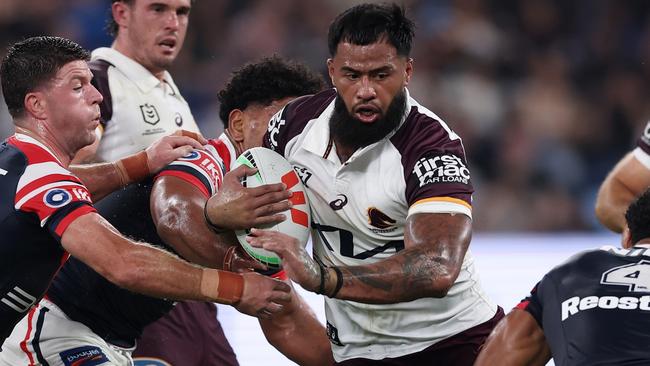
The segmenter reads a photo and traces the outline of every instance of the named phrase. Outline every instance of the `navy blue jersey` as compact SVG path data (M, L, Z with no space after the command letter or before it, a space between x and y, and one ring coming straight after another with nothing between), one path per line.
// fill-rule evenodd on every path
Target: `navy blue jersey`
M68 259L68 255L60 244L61 237L69 224L82 215L95 211L88 190L78 178L64 167L47 147L31 137L17 133L4 142L0 147L0 264L2 270L0 278L0 345L8 335L15 325L44 293L60 266Z
M167 313L173 306L173 302L132 292L114 285L83 263L72 258L63 267L48 291L48 297L55 303L72 319L86 325L96 334L108 341L117 344L130 345L139 337L145 327ZM149 198L153 181L149 180L142 183L133 184L106 197L96 204L97 210L123 234L136 240L142 240L173 252L171 247L167 246L157 234L150 212ZM223 166L219 159L215 159L211 153L197 150L167 166L159 175L173 175L196 186L208 197L215 193L223 175Z
M610 247L581 253L549 272L517 307L528 311L536 320L543 330L556 365L650 365L650 283L650 249L643 247L635 247L628 250Z

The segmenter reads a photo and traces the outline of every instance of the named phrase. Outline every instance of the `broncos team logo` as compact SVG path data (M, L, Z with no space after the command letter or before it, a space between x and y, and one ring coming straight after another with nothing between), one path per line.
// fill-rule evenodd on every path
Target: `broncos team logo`
M49 189L43 196L43 201L45 205L51 208L58 208L64 206L72 200L70 193L63 189L59 188Z
M380 231L391 231L395 229L396 220L393 219L375 207L371 207L367 209L368 220L369 224L375 228L380 229Z

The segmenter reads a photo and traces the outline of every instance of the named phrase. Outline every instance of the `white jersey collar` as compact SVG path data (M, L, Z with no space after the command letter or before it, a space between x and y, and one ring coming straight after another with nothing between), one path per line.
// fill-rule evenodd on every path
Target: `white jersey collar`
M134 82L143 93L148 93L162 82L143 66L134 60L126 56L113 48L102 47L94 50L91 55L91 60L95 60L99 59L108 62L114 66L130 80ZM171 76L168 71L164 71L163 78L164 82L173 90L173 94L180 98L180 94Z

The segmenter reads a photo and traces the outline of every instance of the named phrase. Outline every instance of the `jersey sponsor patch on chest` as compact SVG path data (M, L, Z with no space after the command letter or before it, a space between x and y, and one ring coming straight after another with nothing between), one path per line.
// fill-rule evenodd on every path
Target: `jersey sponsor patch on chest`
M461 158L453 154L444 154L442 155L426 156L419 159L414 166L413 172L418 178L420 187L430 184L443 183L456 183L469 184L470 178L469 170Z

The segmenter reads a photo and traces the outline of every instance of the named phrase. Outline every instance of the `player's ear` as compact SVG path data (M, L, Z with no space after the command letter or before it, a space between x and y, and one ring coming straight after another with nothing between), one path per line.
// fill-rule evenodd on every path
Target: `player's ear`
M626 223L623 229L622 234L621 243L622 247L626 249L630 248L634 246L629 228Z
M335 86L334 79L334 69L333 60L332 58L328 58L327 61L327 67L330 80L333 86Z
M129 5L122 1L117 1L112 3L112 7L111 9L113 18L116 24L120 27L125 27L128 23L128 19L130 15L128 9L129 11Z
M243 112L239 109L234 109L229 113L228 120L229 118L228 125L228 129L233 139L237 142L242 142L244 138L244 117Z
M25 95L24 102L24 107L26 112L30 115L37 119L46 119L47 115L46 107L47 105L44 94L41 92L30 92Z

